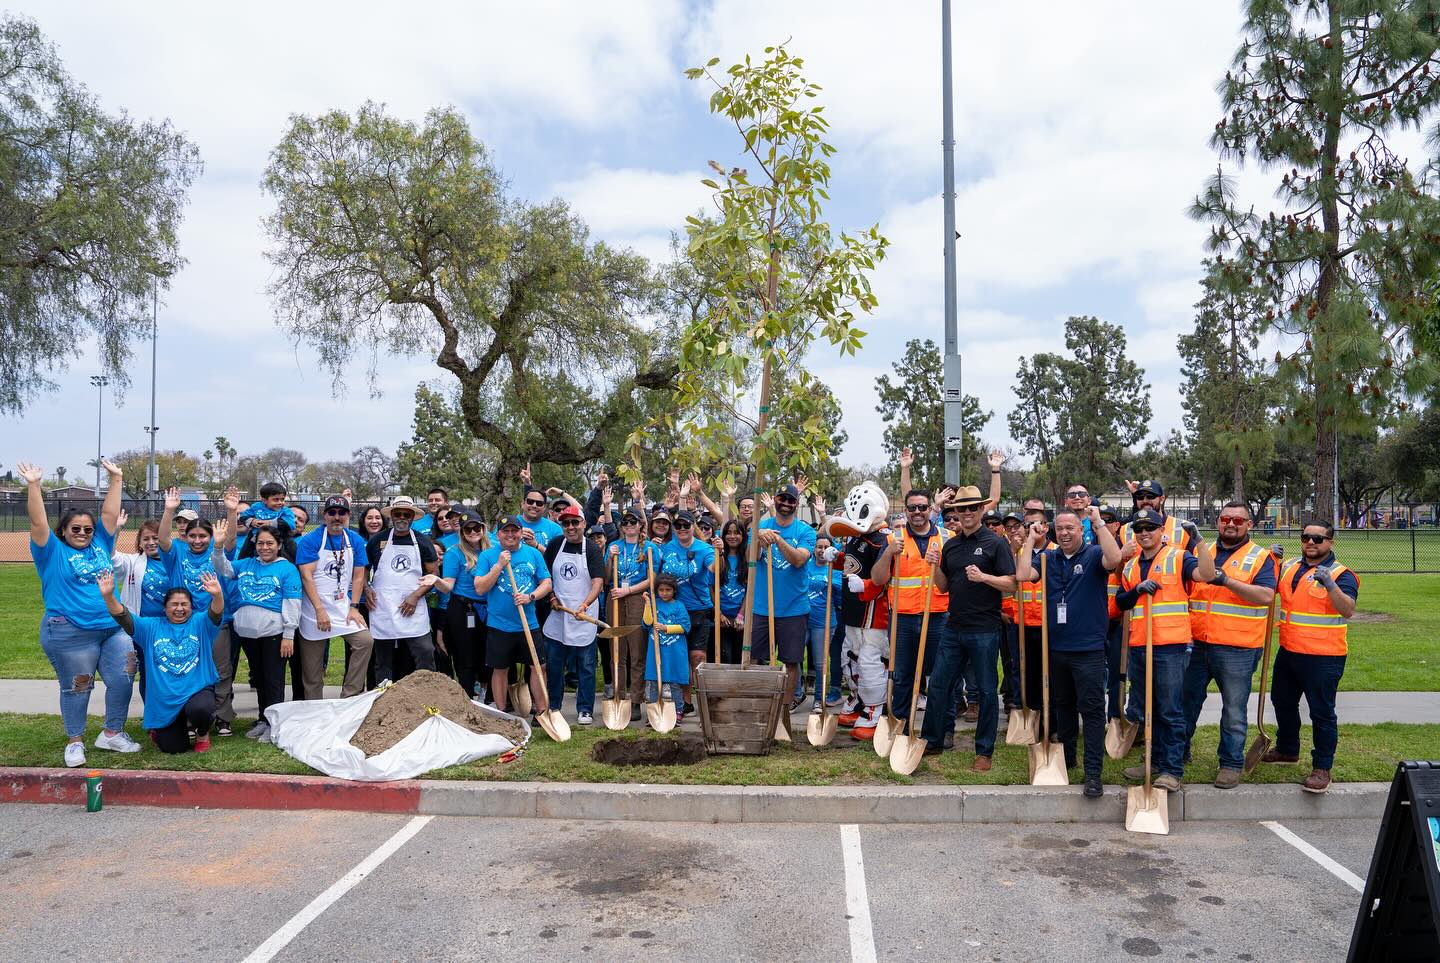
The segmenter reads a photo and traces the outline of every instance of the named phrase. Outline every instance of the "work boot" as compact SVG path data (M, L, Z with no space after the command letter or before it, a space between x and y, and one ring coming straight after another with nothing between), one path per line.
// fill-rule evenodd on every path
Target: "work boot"
M630 719L631 722L639 721L641 717L641 707L637 704L632 704Z
M1331 770L1315 768L1301 785L1304 791L1317 794L1322 794L1328 791L1331 781Z
M1228 790L1237 787L1240 783L1242 774L1239 769L1221 768L1213 784L1215 788Z
M1143 782L1145 775L1145 771L1143 766L1126 767L1123 771L1124 778L1132 782Z
M992 768L992 761L990 756L981 755L977 755L970 769L975 772L989 772Z
M1264 754L1262 761L1266 763L1285 764L1294 764L1299 762L1299 755L1290 755L1284 754L1275 749L1271 749Z
M944 748L940 746L934 746L926 742L926 746L923 753L924 756L934 756L942 754Z
M1101 777L1097 775L1085 777L1083 793L1087 798L1099 798L1103 795L1103 791Z
M945 749L950 750L955 748L955 737L953 731L944 735L943 744Z
M1167 773L1160 775L1153 780L1153 787L1171 792L1180 790L1182 784L1179 778Z
M968 705L963 714L963 718L966 723L975 724L978 719L978 706L972 703Z

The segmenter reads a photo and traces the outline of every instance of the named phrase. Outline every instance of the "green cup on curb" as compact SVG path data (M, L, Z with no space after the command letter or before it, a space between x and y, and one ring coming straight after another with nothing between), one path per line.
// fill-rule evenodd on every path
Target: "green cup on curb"
M97 812L103 809L103 784L101 771L93 770L87 773L86 784L86 812Z

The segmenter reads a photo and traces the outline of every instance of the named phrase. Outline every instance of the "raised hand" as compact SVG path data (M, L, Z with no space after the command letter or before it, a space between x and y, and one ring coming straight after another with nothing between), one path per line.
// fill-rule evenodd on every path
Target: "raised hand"
M995 471L999 471L1003 466L1005 459L1005 455L1003 451L997 448L991 451L988 459L990 468Z
M826 512L826 501L822 495L816 494L812 500L812 504L817 515L824 515Z
M223 598L223 590L220 582L214 573L206 571L201 573L200 581L202 589L214 599Z
M908 447L903 447L899 456L899 465L903 468L908 468L913 466L914 460L912 449Z
M774 498L772 494L768 492L761 493L761 500L764 510L767 515L773 515L774 511Z
M128 512L122 508L117 518L117 530L124 528L128 520Z
M607 484L609 477L605 469L601 466L596 482L596 487L605 488Z
M109 477L113 479L120 479L123 474L122 469L112 461L106 459L101 462L102 468L106 471Z
M164 498L164 505L165 509L173 511L179 508L181 504L181 493L177 487L172 487L166 490Z
M956 497L957 491L954 486L946 485L941 488L937 494L937 504L941 509Z
M698 494L703 490L701 479L697 472L691 471L688 476L687 482L690 492Z
M30 485L37 485L43 480L43 471L39 466L24 462L20 462L17 466L17 470L24 481Z
M637 479L631 486L631 492L634 499L638 501L643 505L645 497L645 485L643 479Z
M220 545L226 540L229 529L229 525L228 518L221 518L214 523L213 542L214 545Z
M722 498L728 500L736 492L736 485L733 479L732 480L722 481L719 486L719 490Z
M225 491L223 499L227 512L238 512L240 501L240 493L237 487L231 486Z
M796 487L803 496L809 486L809 480L807 475L803 472L797 471L794 476L793 481Z
M532 484L532 477L531 464L527 461L525 468L520 471L519 476L522 482L528 485Z
M1138 490L1138 482L1126 479L1125 484L1132 495Z
M601 493L601 505L602 511L611 504L612 496L612 490L608 483L602 483L600 487Z
M108 598L113 594L114 588L114 579L112 570L107 569L98 573L95 579L95 583L103 598Z

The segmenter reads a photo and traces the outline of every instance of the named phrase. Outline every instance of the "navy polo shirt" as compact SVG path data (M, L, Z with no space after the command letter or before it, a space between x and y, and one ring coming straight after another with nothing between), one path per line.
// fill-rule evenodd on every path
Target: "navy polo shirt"
M1075 555L1067 557L1059 547L1046 550L1049 644L1054 651L1079 652L1101 650L1105 648L1109 624L1108 609L1108 580L1110 573L1103 565L1103 551L1099 545L1089 545L1081 548ZM1040 552L1032 557L1033 574L1031 581L1039 582ZM1057 607L1063 601L1066 606L1066 620L1063 625L1058 621Z

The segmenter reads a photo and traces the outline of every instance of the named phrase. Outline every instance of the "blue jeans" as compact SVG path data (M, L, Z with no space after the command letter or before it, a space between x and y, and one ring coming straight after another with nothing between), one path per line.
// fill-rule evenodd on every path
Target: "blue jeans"
M1287 755L1298 755L1300 746L1300 725L1299 700L1302 694L1306 700L1313 729L1312 767L1318 769L1331 770L1338 741L1338 721L1336 703L1339 682L1343 675L1346 656L1299 654L1282 649L1276 654L1271 698L1275 713L1276 727L1275 751Z
M1218 761L1221 768L1238 770L1243 768L1247 730L1247 708L1252 678L1262 652L1261 648L1245 648L1194 641L1184 681L1184 704L1186 719L1185 748L1188 752L1206 696L1207 687L1212 678L1217 682L1222 699Z
M831 636L826 636L823 625L809 627L808 650L808 657L812 673L817 682L815 687L817 695L823 691L824 684L821 679L825 656ZM797 672L794 699L798 700L804 698L806 691L805 672ZM835 666L832 658L831 669L833 674Z
M891 667L893 675L893 711L897 719L908 720L920 638L920 630L923 614L901 614L897 616L895 665ZM946 622L946 613L932 611L928 626L927 653L938 654ZM927 696L927 705L933 702L934 698L946 699L945 693L950 691L948 687L943 690L935 690L933 697ZM931 656L927 655L926 661L931 662Z
M1019 627L1012 623L1006 623L1002 630L1002 662L1004 674L1001 690L1004 703L1008 706L1018 705L1020 693L1019 661Z
M1152 754L1154 771L1163 774L1167 773L1179 779L1183 777L1182 760L1186 738L1186 721L1183 699L1185 673L1189 660L1190 645L1170 644L1153 646L1154 709ZM1131 685L1132 707L1127 707L1127 718L1135 722L1143 722L1143 709L1145 698L1145 646L1131 646L1128 669Z
M551 711L560 709L564 694L564 677L572 667L578 676L576 699L577 713L593 713L596 681L596 646L594 642L584 646L568 646L547 637L546 680Z
M117 626L101 629L81 629L65 617L48 611L43 615L39 636L40 646L55 670L60 686L60 705L62 721L67 737L73 740L84 735L90 698L97 669L106 686L105 730L113 732L123 730L132 694L133 680L127 669L130 656L135 653L134 642Z
M979 708L975 737L976 756L993 756L999 712L997 661L1001 637L1000 631L960 633L947 627L943 631L931 677L931 696L927 704L933 711L926 711L922 733L928 745L935 748L942 747L945 734L953 729L955 720L954 707L959 694L965 684L963 664L967 662L979 692Z
M1108 694L1107 719L1120 718L1122 713L1121 701L1123 696L1124 664L1124 641L1123 620L1111 620L1108 627L1106 648L1107 656L1107 690Z

